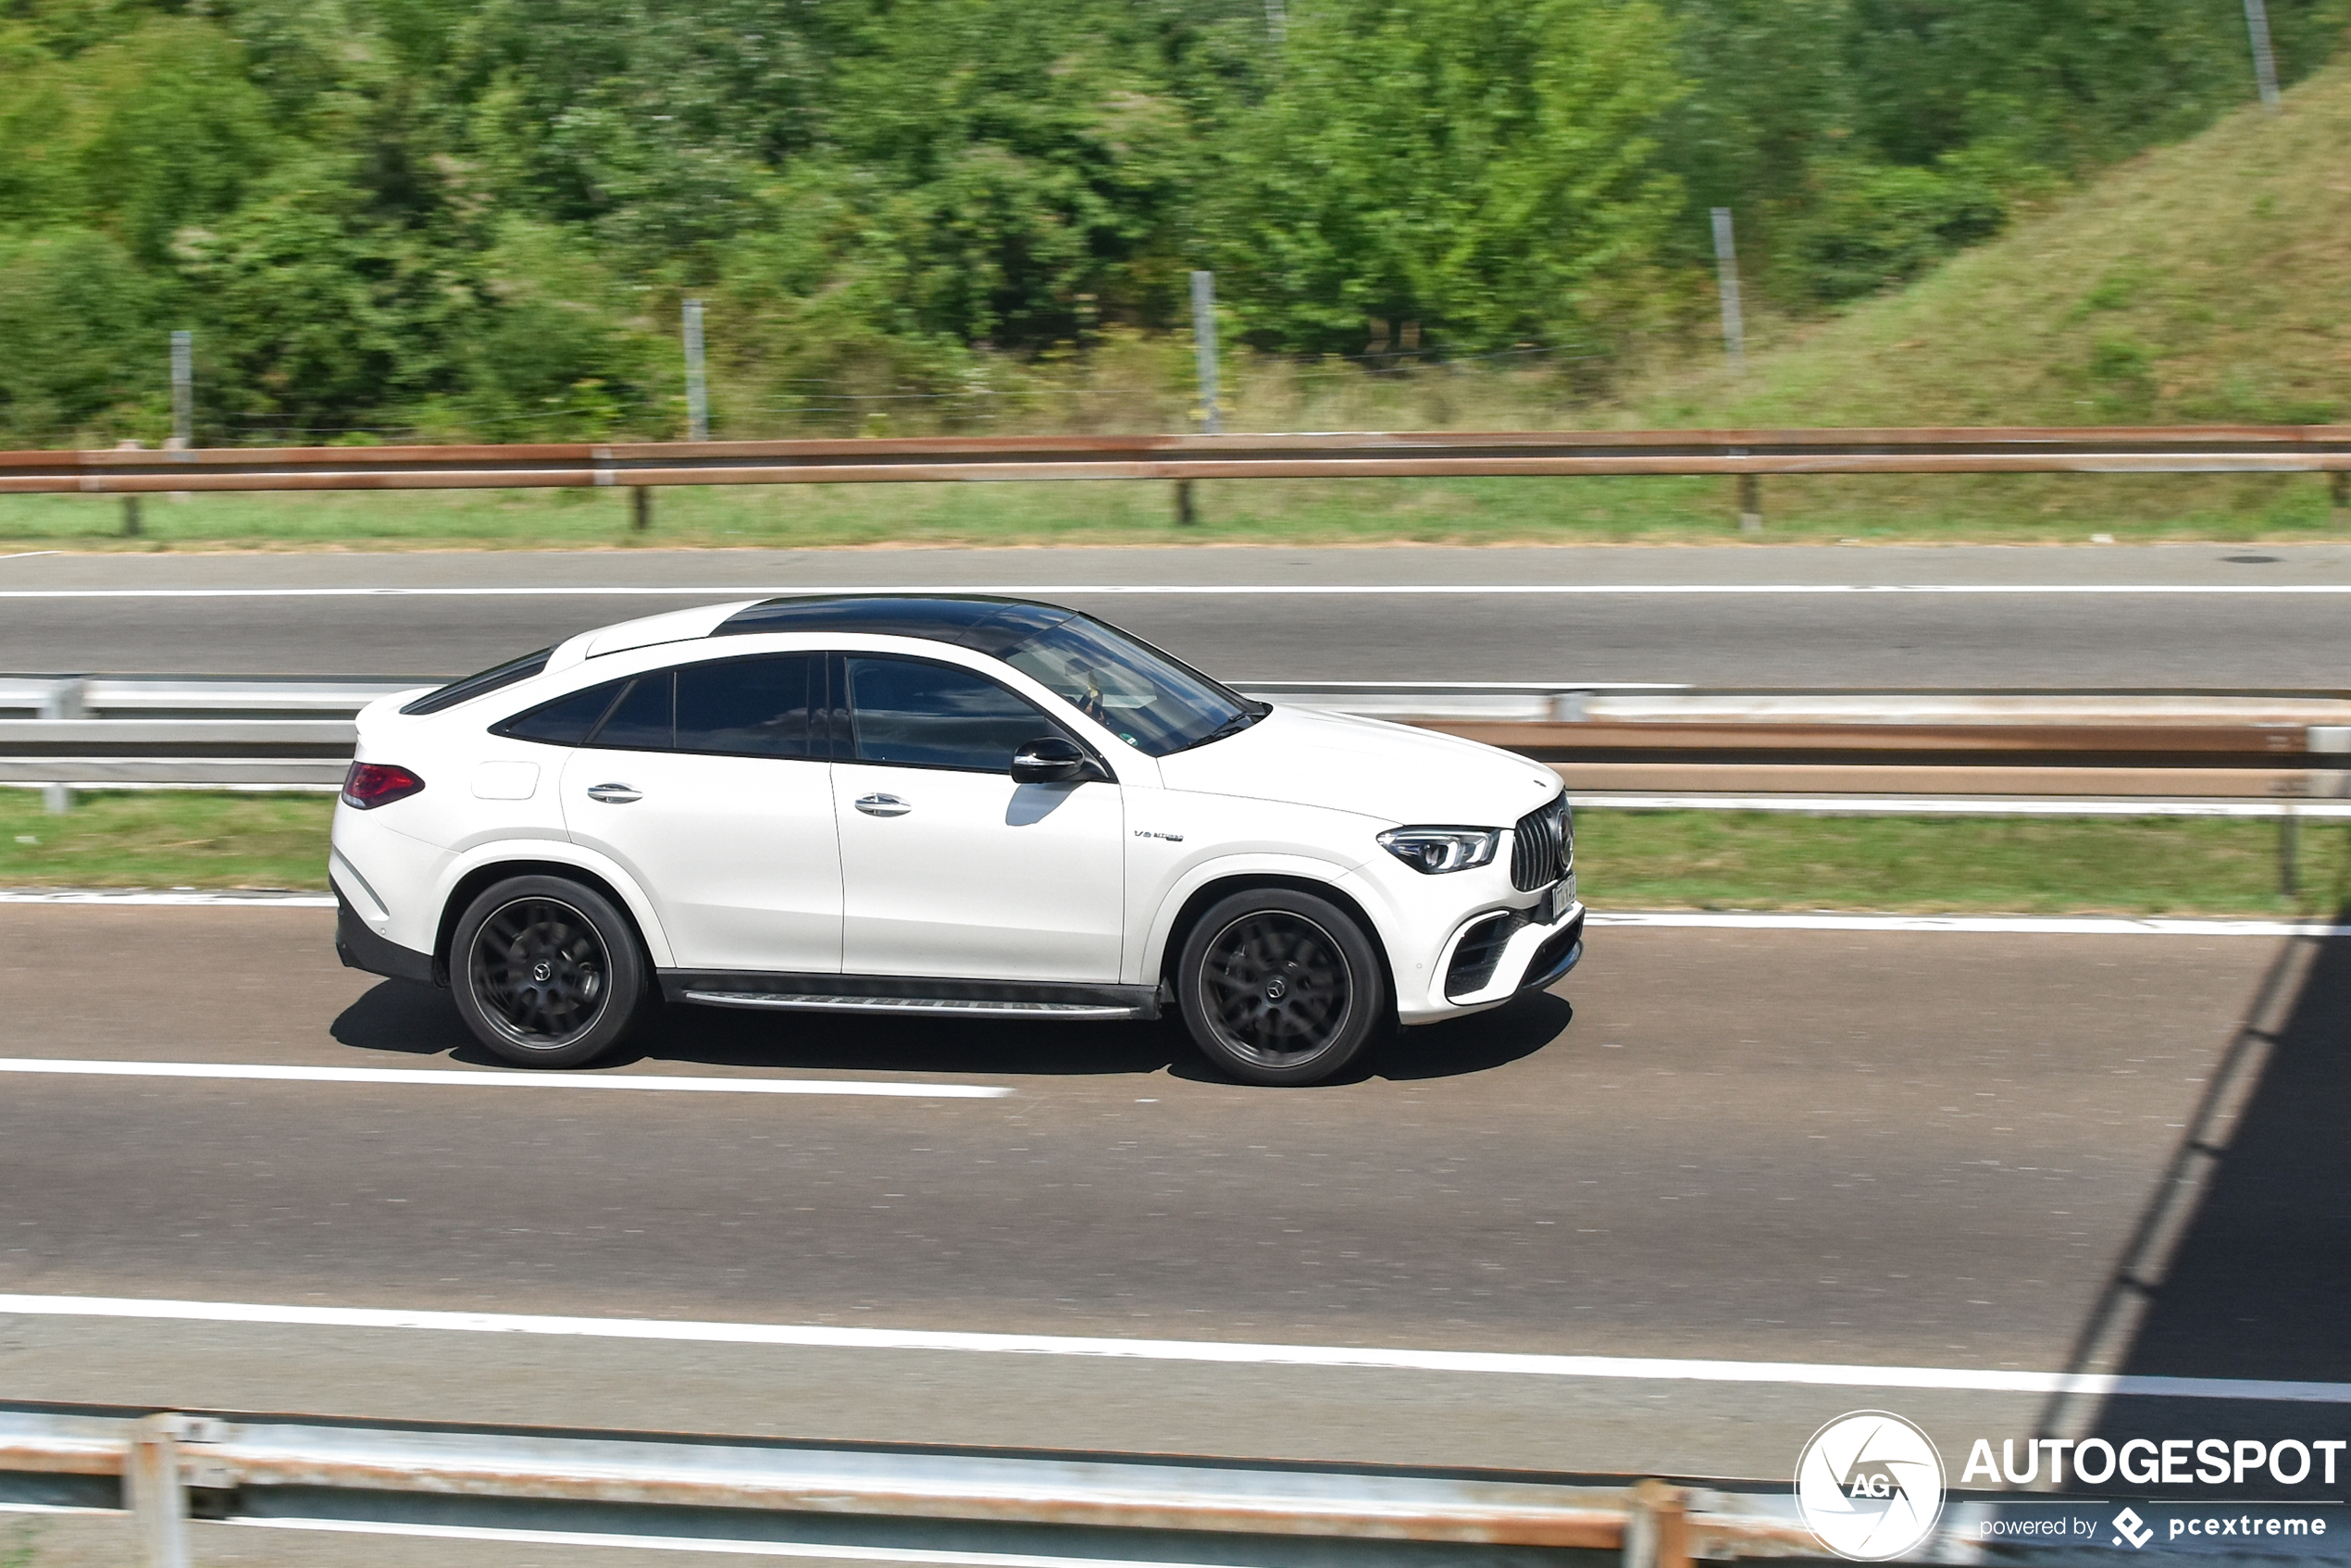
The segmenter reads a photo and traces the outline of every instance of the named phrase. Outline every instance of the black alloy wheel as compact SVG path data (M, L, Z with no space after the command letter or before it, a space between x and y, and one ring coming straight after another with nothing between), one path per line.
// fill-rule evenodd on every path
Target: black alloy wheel
M1354 920L1329 901L1287 890L1265 889L1235 895L1212 907L1195 926L1179 962L1181 1012L1197 1043L1215 1063L1250 1082L1300 1086L1327 1078L1355 1056L1386 1015L1384 976L1368 940Z
M591 1061L616 1044L632 1024L646 989L646 972L633 930L606 899L590 888L555 877L528 876L498 883L473 901L453 934L450 968L460 1013L483 1044L510 1061L535 1066L572 1066Z

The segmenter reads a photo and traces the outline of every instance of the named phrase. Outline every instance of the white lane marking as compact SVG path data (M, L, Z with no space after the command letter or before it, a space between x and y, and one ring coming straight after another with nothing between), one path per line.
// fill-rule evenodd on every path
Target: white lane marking
M825 1544L662 1537L485 1526L454 1526L397 1523L309 1520L295 1518L231 1518L222 1523L249 1527L586 1547L617 1547L645 1549L863 1562L965 1565L971 1568L1208 1568L1204 1565L1158 1559L1108 1559L910 1548L876 1548Z
M2204 919L1988 915L1931 915L1673 912L1594 912L1587 913L1588 924L1604 927L1635 927L2090 935L2144 935L2201 937L2336 937L2351 935L2351 926L2286 921Z
M8 1314L369 1329L425 1330L800 1348L1024 1354L1170 1362L1572 1377L2039 1394L2083 1394L2351 1404L2351 1384L1931 1367L1449 1350L737 1323L610 1318L0 1293L0 1315Z
M2351 584L1604 584L1156 585L1064 584L793 585L325 586L274 588L0 589L0 599L269 599L397 597L632 597L678 596L726 598L838 594L998 594L1031 597L1061 595L1236 596L1810 595L1814 594L2317 595L2351 594Z
M550 1072L523 1072L292 1066L264 1064L30 1058L0 1058L0 1073L165 1078L471 1088L520 1088L940 1099L995 1099L1014 1093L1008 1087L860 1080L786 1079Z
M36 551L17 552L0 554L0 560L27 558L64 554L61 550L40 550Z

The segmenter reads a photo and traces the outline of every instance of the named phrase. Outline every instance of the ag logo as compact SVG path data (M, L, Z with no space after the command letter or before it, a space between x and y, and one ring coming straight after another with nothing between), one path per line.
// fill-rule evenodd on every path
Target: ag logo
M1924 1541L1938 1521L1945 1497L1945 1475L1939 1454L1924 1432L1905 1419L1885 1412L1865 1411L1847 1414L1824 1425L1807 1442L1797 1464L1795 1495L1804 1522L1831 1551L1854 1561L1877 1562L1897 1557Z

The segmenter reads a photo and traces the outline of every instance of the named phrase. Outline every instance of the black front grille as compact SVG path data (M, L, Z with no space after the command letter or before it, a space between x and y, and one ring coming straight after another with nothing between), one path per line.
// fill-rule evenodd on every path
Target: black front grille
M1473 927L1458 942L1446 977L1445 990L1449 999L1474 993L1488 986L1510 939L1526 923L1524 915L1507 911L1494 915Z
M1514 887L1525 892L1539 890L1563 878L1572 867L1573 851L1564 794L1519 820L1514 828L1511 870Z

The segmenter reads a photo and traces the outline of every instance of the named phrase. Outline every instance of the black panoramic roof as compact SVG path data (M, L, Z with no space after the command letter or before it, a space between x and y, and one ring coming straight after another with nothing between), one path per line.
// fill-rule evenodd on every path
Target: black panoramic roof
M1064 607L1001 597L877 593L782 597L766 600L737 613L716 628L712 635L819 630L920 638L955 644L997 658L1036 634L1074 617L1077 613Z

